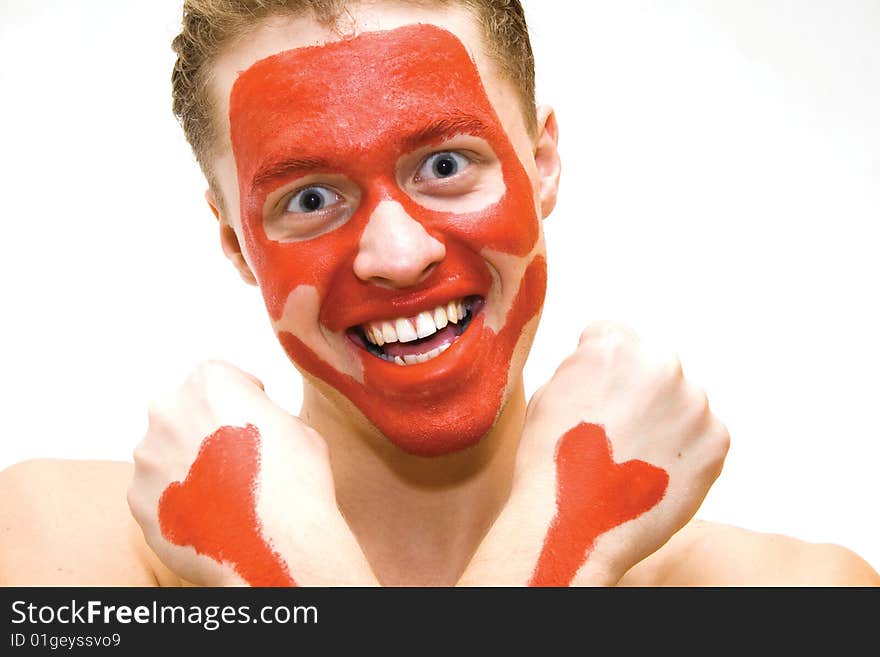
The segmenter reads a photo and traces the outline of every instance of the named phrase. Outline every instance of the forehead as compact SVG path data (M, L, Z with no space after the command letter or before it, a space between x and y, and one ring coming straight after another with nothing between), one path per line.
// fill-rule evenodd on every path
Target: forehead
M337 169L359 153L371 161L378 157L383 143L400 157L407 149L464 130L496 142L500 134L495 115L486 96L478 72L463 45L454 35L433 25L407 25L390 31L370 32L342 41L286 51L257 62L237 79L230 96L231 134L235 155L249 161L280 156L320 159L324 153L335 151L342 158L332 166Z
M323 25L309 15L272 17L225 50L216 62L213 73L212 88L218 119L225 128L221 135L227 148L229 144L229 105L231 93L240 76L255 65L276 55L297 49L307 49L344 40L353 36L375 31L386 31L416 24L430 24L449 32L460 42L476 70L491 104L496 109L503 124L513 121L522 122L521 113L510 110L518 107L515 91L510 83L500 77L484 51L480 27L472 15L464 8L453 6L443 9L431 9L380 3L378 4L354 4L340 22L332 25ZM439 68L443 66L442 53L435 53L433 58ZM320 84L321 76L311 69L310 74L315 84Z

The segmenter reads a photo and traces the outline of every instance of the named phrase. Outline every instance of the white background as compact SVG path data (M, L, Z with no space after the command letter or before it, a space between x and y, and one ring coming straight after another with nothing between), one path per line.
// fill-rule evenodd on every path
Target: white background
M706 387L713 407L731 430L732 445L725 469L700 511L702 518L849 547L880 569L878 396L880 392L878 213L880 209L880 5L874 0L527 1L537 61L540 99L557 107L564 174L558 207L546 223L551 284L543 321L525 376L531 393L574 346L581 327L598 318L617 318L679 353L689 376ZM202 198L204 183L170 110L171 40L178 28L180 0L100 1L3 0L0 4L0 164L3 302L1 467L33 457L128 460L145 427L145 406L150 398L174 384L201 357L225 358L263 378L272 397L295 413L299 406L299 379L272 335L257 289L242 284L219 250L214 220Z

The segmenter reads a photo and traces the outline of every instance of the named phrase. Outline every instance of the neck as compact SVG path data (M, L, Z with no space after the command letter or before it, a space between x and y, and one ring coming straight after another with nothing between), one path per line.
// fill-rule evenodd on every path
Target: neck
M313 385L305 383L301 417L327 440L335 483L338 506L358 540L380 583L387 586L445 586L455 584L477 547L509 496L514 463L526 407L523 383L521 376L513 386L506 405L494 427L477 445L454 454L429 458L408 455L369 428L360 415L339 403L333 403Z

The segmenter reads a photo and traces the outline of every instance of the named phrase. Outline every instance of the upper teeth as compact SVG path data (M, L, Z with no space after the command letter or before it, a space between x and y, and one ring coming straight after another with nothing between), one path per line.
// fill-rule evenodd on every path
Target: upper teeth
M370 342L379 346L393 342L409 342L430 336L446 326L449 322L456 323L465 317L466 313L464 300L457 300L436 307L432 310L420 312L417 316L392 320L370 322L362 326L365 334Z

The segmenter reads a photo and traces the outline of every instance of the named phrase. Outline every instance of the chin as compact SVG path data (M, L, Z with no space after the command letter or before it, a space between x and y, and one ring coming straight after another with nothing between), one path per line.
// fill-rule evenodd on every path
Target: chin
M459 453L477 445L494 427L500 415L501 404L494 404L477 409L452 409L447 412L437 412L420 414L404 413L398 420L390 421L384 417L372 422L383 436L396 447L410 455L424 457L436 457Z

